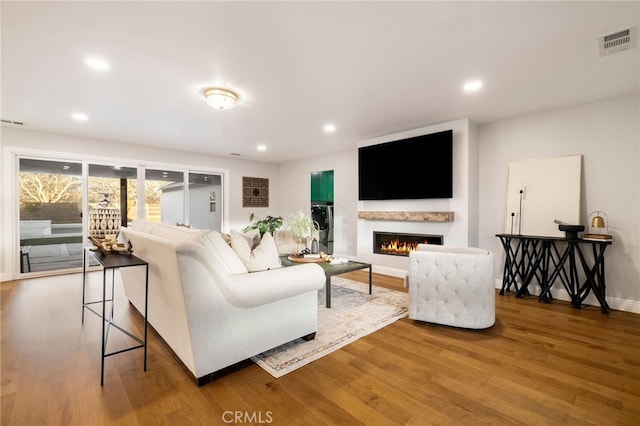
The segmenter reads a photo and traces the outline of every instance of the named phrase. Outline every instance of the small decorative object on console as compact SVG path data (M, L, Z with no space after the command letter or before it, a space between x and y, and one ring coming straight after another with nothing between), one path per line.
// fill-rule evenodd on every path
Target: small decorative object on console
M565 232L566 239L578 239L578 232L584 232L584 225L574 225L568 224L556 219L554 222L558 224L558 230Z
M114 253L124 255L131 256L133 252L132 247L130 242L126 245L117 242L116 236L101 239L90 236L89 238L94 245L95 246L89 250L94 251L99 251L105 254L110 254Z
M102 200L90 211L89 226L89 234L93 237L98 238L107 238L111 236L116 236L119 234L121 218L121 214L119 209L112 203L113 193L103 192L102 195Z
M613 236L608 233L608 225L607 227L608 217L604 212L600 211L595 211L590 214L589 219L590 226L588 233L583 234L583 239L609 241L613 240Z

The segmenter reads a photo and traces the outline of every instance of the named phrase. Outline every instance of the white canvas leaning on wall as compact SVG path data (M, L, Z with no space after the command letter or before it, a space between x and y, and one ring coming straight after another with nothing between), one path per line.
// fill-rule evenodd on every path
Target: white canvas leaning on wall
M580 224L581 171L582 161L582 155L560 157L522 160L508 163L508 179L506 199L505 226L504 233L537 236L545 236L564 237L565 233L558 230L558 223L553 223L556 219L569 224Z

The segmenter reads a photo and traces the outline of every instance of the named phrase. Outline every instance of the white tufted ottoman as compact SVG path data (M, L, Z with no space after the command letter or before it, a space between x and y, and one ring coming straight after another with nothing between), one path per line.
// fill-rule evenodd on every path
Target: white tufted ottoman
M416 250L409 253L410 261L408 282L410 303L409 318L427 322L465 328L479 329L491 327L495 322L494 256L492 252L480 248L464 247L455 247L420 244Z

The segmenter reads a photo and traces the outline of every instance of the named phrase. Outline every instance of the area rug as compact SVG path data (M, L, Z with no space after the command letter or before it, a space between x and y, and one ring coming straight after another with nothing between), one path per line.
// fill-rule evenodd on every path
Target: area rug
M274 377L280 377L328 354L362 337L388 325L408 315L408 293L373 286L372 294L368 295L368 284L362 283L339 277L332 277L332 306L329 310L325 306L325 289L321 289L318 294L318 329L314 340L308 341L297 339L251 358L254 362Z

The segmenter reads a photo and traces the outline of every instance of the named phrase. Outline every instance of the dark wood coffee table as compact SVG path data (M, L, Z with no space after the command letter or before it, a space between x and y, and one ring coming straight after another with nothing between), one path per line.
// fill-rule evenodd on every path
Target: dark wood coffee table
M326 307L331 309L331 278L332 276L363 269L369 269L369 294L372 294L372 264L354 261L349 261L345 263L332 264L329 262L315 262L324 269L326 280L325 288L326 292ZM286 267L293 266L300 263L297 263L289 260L287 256L281 256L282 265Z

